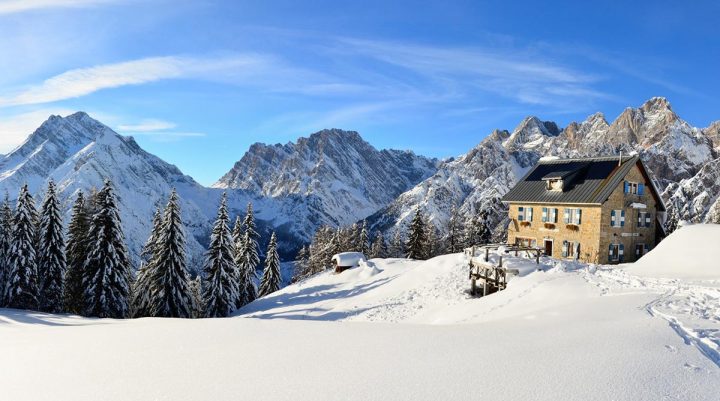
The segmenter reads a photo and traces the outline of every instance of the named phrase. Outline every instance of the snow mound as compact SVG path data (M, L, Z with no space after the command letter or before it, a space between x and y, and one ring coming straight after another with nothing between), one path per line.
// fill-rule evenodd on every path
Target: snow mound
M716 253L714 248L720 239L720 225L714 224L687 225L677 230L664 240L654 249L635 263L624 268L628 273L640 276L674 279L707 280L720 280L720 259Z

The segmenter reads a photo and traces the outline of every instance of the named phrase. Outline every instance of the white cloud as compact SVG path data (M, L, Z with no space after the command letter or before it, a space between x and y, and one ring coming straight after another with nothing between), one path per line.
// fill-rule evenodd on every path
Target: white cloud
M0 117L0 153L5 154L11 151L20 144L51 115L68 115L73 113L73 110L63 109L42 109L7 117Z
M134 124L121 124L117 126L119 132L141 132L139 133L146 132L159 131L163 130L172 129L176 127L175 123L154 119L146 119Z
M270 56L251 53L204 57L169 56L147 58L124 62L70 70L50 78L39 84L24 87L0 98L0 107L48 103L84 96L100 90L147 83L169 79L200 79L225 83L260 87L267 90L302 93L321 91L337 92L343 89L347 91L357 91L355 86L333 85L332 78L318 73L284 65L281 60Z
M22 12L39 9L56 8L81 8L119 2L119 0L4 0L0 2L0 15L5 14L9 14Z

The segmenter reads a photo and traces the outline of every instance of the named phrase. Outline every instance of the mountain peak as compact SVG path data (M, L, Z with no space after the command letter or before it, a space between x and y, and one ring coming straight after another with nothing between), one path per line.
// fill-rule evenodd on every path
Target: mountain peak
M640 108L643 112L648 113L656 112L661 111L666 111L673 112L669 101L664 97L653 97L645 102Z

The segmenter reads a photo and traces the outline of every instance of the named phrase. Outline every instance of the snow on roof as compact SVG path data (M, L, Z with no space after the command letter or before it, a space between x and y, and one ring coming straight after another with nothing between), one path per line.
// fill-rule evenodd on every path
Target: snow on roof
M344 252L342 253L336 254L330 259L333 261L339 266L348 266L355 267L359 266L360 261L365 261L366 259L363 253L359 252Z
M647 207L647 205L643 203L641 203L633 202L630 206L631 208L636 209L646 209Z

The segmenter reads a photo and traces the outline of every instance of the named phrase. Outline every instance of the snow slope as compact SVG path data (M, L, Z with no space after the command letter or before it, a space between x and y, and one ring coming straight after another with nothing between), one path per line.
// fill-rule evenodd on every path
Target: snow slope
M428 261L375 260L340 274L323 273L246 306L236 317L225 319L179 320L175 319L101 320L0 309L0 363L4 368L0 380L3 399L20 400L226 400L243 399L266 400L529 400L581 399L586 400L715 400L720 389L720 281L669 279L634 276L631 265L617 267L586 265L545 258L524 276L512 279L507 290L484 298L469 298L464 292L469 283L463 255L445 255ZM690 237L706 236L710 228L691 230L686 226L666 240L670 247L680 246ZM506 262L526 266L530 261L509 256Z

